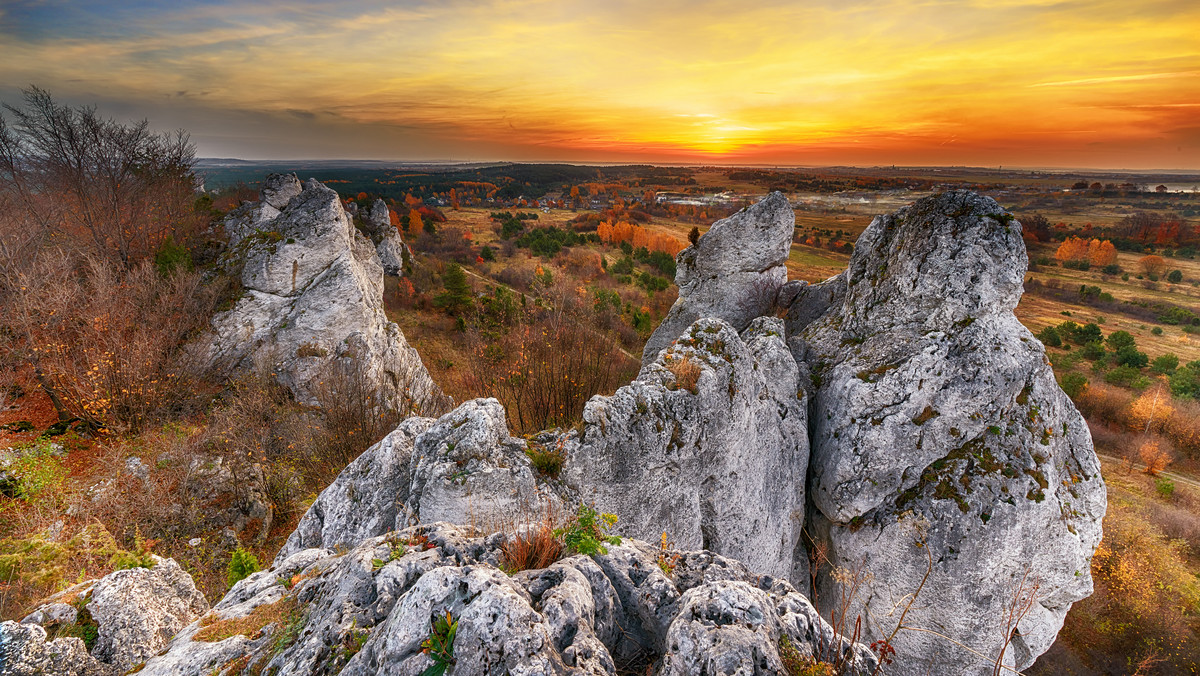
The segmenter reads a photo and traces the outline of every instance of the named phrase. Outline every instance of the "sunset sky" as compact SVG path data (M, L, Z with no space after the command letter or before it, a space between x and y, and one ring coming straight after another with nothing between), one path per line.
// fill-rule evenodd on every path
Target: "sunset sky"
M193 2L107 2L92 0L0 0L0 101L19 104L21 88L34 83L68 104L95 104L106 116L149 119L156 128L189 130L202 157L311 158L738 163L794 165L955 164L991 166L1200 169L1200 0L916 0L798 2L533 0L367 2L206 0Z

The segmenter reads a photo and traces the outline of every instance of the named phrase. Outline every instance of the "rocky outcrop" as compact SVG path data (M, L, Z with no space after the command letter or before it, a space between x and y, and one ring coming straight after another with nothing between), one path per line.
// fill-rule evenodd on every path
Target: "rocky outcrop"
M267 365L301 402L318 403L318 386L340 392L353 388L369 390L352 396L369 396L403 411L440 412L448 402L394 322L389 322L382 309L383 269L374 243L355 229L336 192L312 179L302 185L294 175L271 175L264 182L262 201L242 206L227 218L224 225L232 246L226 264L239 277L244 293L230 310L218 313L213 320L213 335L208 346L209 360L227 369L248 369L258 365Z
M805 478L808 456L806 399L798 367L783 339L783 320L760 317L740 334L718 319L699 320L631 383L610 397L596 397L586 406L581 431L547 431L528 440L509 437L504 409L494 398L467 402L437 421L413 418L357 459L325 490L302 519L277 560L308 547L351 546L367 538L418 522L477 523L548 508L553 510L581 499L619 516L618 533L650 541L665 533L683 549L706 549L742 559L754 570L804 585L809 577L801 538L805 509ZM531 444L559 451L567 458L561 484L541 476L532 467L526 451Z
M788 314L797 352L809 363L818 384L813 400L810 529L826 548L832 568L868 572L849 611L864 617L867 638L886 636L895 627L895 604L917 592L905 623L947 636L960 646L930 633L903 631L896 637L897 673L923 673L927 669L957 673L990 673L1007 632L1014 640L1003 661L1010 668L1023 669L1052 644L1070 604L1091 594L1090 561L1098 542L1107 498L1085 421L1056 383L1042 346L1012 315L1021 294L1026 258L1020 227L994 200L966 192L951 192L917 201L913 206L874 220L860 238L846 273L825 283L822 295L804 294ZM1004 604L1031 592L1037 601L1016 627L1004 627ZM847 587L847 575L824 573L816 590L822 598L834 598Z
M123 674L160 651L176 633L208 611L208 602L195 587L192 579L174 560L155 557L153 568L138 567L114 572L100 579L78 584L49 598L18 624L6 622L0 635L0 666L15 670L0 673L61 674ZM93 635L95 641L89 653L82 639L65 637L47 641L47 629L70 636Z
M643 369L636 380L610 397L595 397L585 406L583 433L564 444L568 455L562 478L603 511L620 515L620 533L651 541L664 532L684 549L707 549L742 560L754 570L804 585L808 571L801 538L805 509L805 476L808 463L807 404L797 365L784 341L782 320L766 317L754 320L741 334L721 319L707 318L695 322Z
M377 199L366 214L361 217L361 221L368 236L374 244L385 274L395 276L403 276L404 260L410 255L402 239L399 231L392 223L389 209L382 199Z
M526 451L528 441L509 436L505 411L496 399L470 400L437 420L412 417L350 464L317 498L277 556L277 563L301 550L314 547L331 548L355 546L363 540L414 524L440 521L480 525L512 520L517 515L534 513L543 508L558 510L563 506L562 487L547 483L533 468Z
M646 343L642 360L644 365L654 361L660 351L681 335L694 322L702 317L722 319L740 333L754 318L770 314L776 303L776 296L787 277L786 264L794 231L794 213L787 199L779 192L774 192L759 202L729 217L716 222L696 243L678 253L676 279L679 296L665 318Z
M467 528L432 523L371 538L341 555L326 549L305 549L238 583L210 613L180 632L164 653L147 661L139 674L153 676L225 673L232 667L288 674L340 673L349 675L418 674L434 663L420 646L433 633L434 622L448 612L457 625L453 648L455 674L616 674L662 664L663 673L772 674L782 671L778 648L782 637L808 655L844 655L852 673L870 674L876 665L870 650L837 637L802 595L785 582L749 573L742 564L707 552L665 552L628 539L595 556L571 555L546 568L506 574L499 569L511 532L478 537ZM671 555L675 567L661 568L659 555Z
M6 621L0 624L0 672L8 676L43 676L50 673L59 676L116 676L124 672L99 662L89 654L83 640L76 637L65 637L49 640L45 629L38 625Z

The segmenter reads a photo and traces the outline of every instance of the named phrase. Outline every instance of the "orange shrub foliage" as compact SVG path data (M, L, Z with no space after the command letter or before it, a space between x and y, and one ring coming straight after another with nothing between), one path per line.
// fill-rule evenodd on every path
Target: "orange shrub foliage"
M1176 410L1170 404L1171 399L1169 394L1163 387L1159 386L1147 390L1130 404L1128 418L1129 425L1137 431L1162 431L1170 422Z
M1145 273L1162 276L1166 269L1166 262L1161 256L1155 255L1148 255L1139 259L1139 264Z
M1088 259L1091 266L1096 267L1103 267L1115 263L1117 258L1117 252L1115 246L1108 240L1104 240L1092 239L1088 247Z
M597 225L597 233L603 243L610 244L617 244L628 241L635 248L644 247L651 251L663 252L673 256L677 255L686 245L681 241L672 236L661 233L653 233L641 226L631 224L625 221L620 221L614 225L609 221L603 221Z
M1082 261L1088 259L1089 249L1089 244L1087 240L1071 236L1064 241L1056 251L1055 258L1061 262Z
M1143 443L1138 450L1138 457L1145 466L1145 473L1152 475L1157 475L1168 466L1173 459L1169 450L1164 447L1158 440L1150 439Z
M413 208L409 213L409 227L408 232L412 234L420 234L423 230L424 224L420 212Z

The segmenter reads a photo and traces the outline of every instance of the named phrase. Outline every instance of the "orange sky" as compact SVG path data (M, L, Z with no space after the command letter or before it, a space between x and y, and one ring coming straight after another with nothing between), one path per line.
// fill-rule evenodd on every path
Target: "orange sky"
M187 3L19 0L0 5L0 100L17 102L20 88L33 83L72 103L95 103L108 115L146 117L161 128L183 127L192 132L202 155L253 158L313 158L619 161L797 164L949 164L1129 168L1200 169L1200 1L1139 2L1048 0L813 2L632 2L501 0L482 2L296 2L211 0Z

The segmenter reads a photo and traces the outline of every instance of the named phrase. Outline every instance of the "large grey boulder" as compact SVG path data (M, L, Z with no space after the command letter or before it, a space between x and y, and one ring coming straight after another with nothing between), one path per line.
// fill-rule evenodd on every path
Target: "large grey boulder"
M331 549L356 546L361 541L408 525L404 509L411 481L411 464L414 445L418 436L435 424L432 418L411 417L349 464L317 498L305 513L276 557L277 564L300 551L313 548Z
M357 458L318 496L278 554L277 562L309 547L352 547L366 539L411 525L441 521L476 525L511 521L514 515L535 513L540 509L562 510L563 487L550 484L534 470L526 452L527 440L509 437L504 407L492 398L467 401L437 420L415 417L405 420L397 429Z
M522 571L510 576L500 570L504 548L517 531L504 531L483 537L466 527L430 523L371 538L341 554L325 549L306 549L236 584L209 614L181 631L162 654L148 660L140 672L143 676L201 676L236 666L265 673L381 675L421 673L433 663L419 646L431 634L433 621L449 612L457 624L454 674L616 674L618 666L643 672L650 664L779 664L778 645L783 636L808 654L846 654L853 674L871 674L876 662L867 648L838 638L807 601L785 582L752 574L742 565L709 552L662 552L642 542L626 540L595 556L570 555L547 568ZM727 627L719 603L736 604L737 627ZM661 568L659 555L671 555L675 570ZM683 636L716 637L706 641L684 641Z
M208 611L208 602L195 587L193 580L174 560L154 557L154 567L138 567L116 571L100 579L82 582L52 596L27 616L19 627L6 627L4 641L12 643L8 651L25 655L16 662L37 665L48 659L52 665L28 673L99 674L108 673L123 674L161 650L176 633ZM71 631L76 634L86 629L94 629L97 638L89 656L82 640L71 638L59 638L46 643L47 629ZM5 649L0 647L0 666L4 666Z
M991 673L1007 632L1013 641L1002 663L1022 670L1051 645L1071 604L1091 593L1090 560L1099 540L1107 495L1085 421L1056 383L1041 344L1014 317L1027 261L1019 224L990 198L959 190L927 198L892 215L877 217L860 238L847 270L813 301L828 307L818 318L811 309L793 307L788 317L817 384L813 407L809 528L826 549L830 565L820 569L818 599L837 599L859 572L866 574L848 613L864 618L864 636L875 640L889 635L910 595L919 592L904 623L942 634L901 630L896 639L896 673ZM1031 589L1036 601L1017 627L1004 626L1004 605Z
M232 245L227 263L239 276L244 292L232 309L216 314L212 322L213 334L207 346L208 360L230 371L265 366L304 403L318 403L319 387L349 389L364 381L369 391L354 396L372 396L380 403L403 411L440 412L448 402L398 328L383 314L383 268L373 243L355 229L336 192L311 179L298 190L296 177L268 176L261 202L248 205L231 214L224 224Z
M701 318L719 318L740 332L754 319L771 313L779 290L786 280L786 264L794 231L794 211L783 193L773 192L761 201L727 218L718 221L693 245L678 253L676 279L679 296L665 318L646 343L643 354L643 365L654 361L659 352L682 334L692 323Z
M195 587L192 579L174 560L155 557L155 566L151 569L138 567L114 572L99 580L92 589L86 608L98 627L98 639L91 653L102 662L113 665L123 672L128 670L160 651L171 637L208 610L208 602Z
M569 439L563 477L587 501L620 517L619 533L651 541L665 533L683 549L710 549L726 556L740 558L756 571L804 584L807 577L801 533L804 524L806 471L808 463L807 404L796 363L783 339L783 322L776 318L758 318L740 333L719 318L698 319L639 373L639 378L610 397L595 397L585 406L583 434ZM694 381L684 376L690 369L695 374Z

